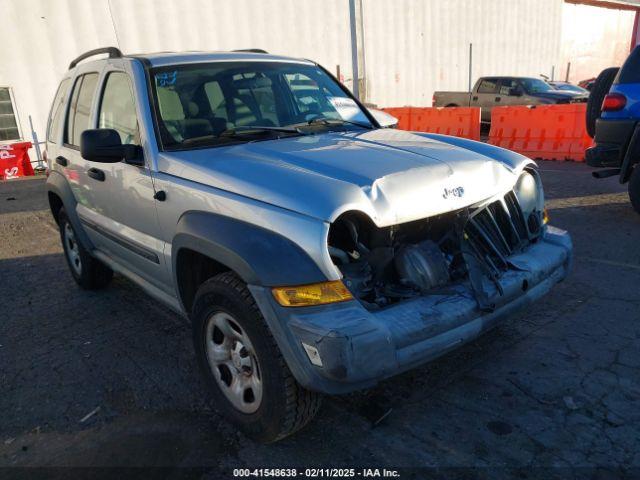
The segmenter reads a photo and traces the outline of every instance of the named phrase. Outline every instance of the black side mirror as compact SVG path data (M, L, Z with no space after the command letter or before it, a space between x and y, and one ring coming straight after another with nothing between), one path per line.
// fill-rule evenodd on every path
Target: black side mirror
M107 163L116 163L123 160L136 165L143 165L140 146L129 144L122 145L120 136L116 130L103 128L104 129L90 129L82 132L80 140L80 147L81 155L84 159L96 162Z
M509 90L509 96L522 96L523 94L522 88L517 86L515 87L511 87Z

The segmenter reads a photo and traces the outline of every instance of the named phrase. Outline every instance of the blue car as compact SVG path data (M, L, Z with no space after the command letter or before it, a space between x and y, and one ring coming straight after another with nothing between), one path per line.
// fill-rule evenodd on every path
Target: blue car
M586 161L588 165L604 169L594 172L595 178L603 178L618 175L621 184L628 183L629 196L634 209L640 214L640 168L635 167L640 160L640 46L633 50L621 68L609 68L601 72L593 88L587 109L587 127L596 144L586 152Z

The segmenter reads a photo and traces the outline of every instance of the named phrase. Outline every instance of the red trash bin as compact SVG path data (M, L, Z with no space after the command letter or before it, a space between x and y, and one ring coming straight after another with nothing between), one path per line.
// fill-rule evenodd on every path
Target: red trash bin
M29 158L28 151L32 146L32 142L21 142L17 143L0 145L0 180L6 180L26 176L33 176L34 172Z

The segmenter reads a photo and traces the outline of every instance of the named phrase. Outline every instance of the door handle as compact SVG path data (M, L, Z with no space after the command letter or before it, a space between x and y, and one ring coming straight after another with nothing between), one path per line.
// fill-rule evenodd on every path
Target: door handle
M495 101L498 102L502 101L501 100L501 97L495 97Z
M62 166L65 167L68 165L68 161L65 157L61 156L57 156L55 160L57 164Z
M98 181L103 181L105 180L105 176L104 171L101 170L96 168L91 168L86 172L89 177Z

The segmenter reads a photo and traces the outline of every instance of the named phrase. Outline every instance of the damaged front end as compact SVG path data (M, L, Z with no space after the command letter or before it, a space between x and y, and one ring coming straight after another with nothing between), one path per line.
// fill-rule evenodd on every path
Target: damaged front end
M423 295L443 295L451 285L468 282L482 311L491 311L496 307L484 285L488 278L502 294L499 279L507 270L521 268L509 259L513 255L524 251L542 236L545 221L543 192L537 172L528 168L521 175L513 190L504 195L463 209L424 219L383 228L377 228L366 215L354 212L345 213L334 222L329 232L328 242L331 258L342 273L344 283L354 296L369 310L378 310L401 301Z
M351 300L303 308L285 307L275 301L269 290L254 285L251 290L272 327L281 329L292 340L283 344L283 352L296 379L307 388L331 394L343 393L371 386L380 380L423 364L477 337L507 316L539 300L567 275L571 264L572 248L570 235L545 223L543 192L535 169L525 169L512 189L470 206L427 218L386 227L378 227L362 212L345 212L331 224L327 237L329 253L336 267L342 274L342 281L356 301Z

